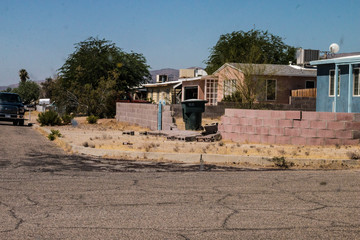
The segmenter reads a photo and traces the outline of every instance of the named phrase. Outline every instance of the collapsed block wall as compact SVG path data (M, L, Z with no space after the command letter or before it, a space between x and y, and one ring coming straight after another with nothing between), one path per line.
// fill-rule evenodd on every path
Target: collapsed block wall
M116 120L120 122L126 122L132 124L134 124L151 129L152 130L157 130L158 126L158 105L154 104L131 103L127 103L117 102L116 105ZM173 123L173 120L169 104L164 106L163 105L162 120L162 130L170 130Z
M352 145L359 144L360 134L360 113L342 113L320 112L284 111L260 110L225 109L225 114L221 119L221 123L218 130L221 132L223 139L243 143L247 142L252 143L281 144L308 145L333 145L337 144L346 145Z

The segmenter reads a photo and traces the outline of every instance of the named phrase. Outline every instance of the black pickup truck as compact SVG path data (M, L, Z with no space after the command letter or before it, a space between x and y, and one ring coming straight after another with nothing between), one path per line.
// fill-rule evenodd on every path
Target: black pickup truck
M25 109L23 104L19 95L14 93L10 93L0 92L0 121L4 121L13 122L13 125L18 125L23 126L24 124L24 117Z

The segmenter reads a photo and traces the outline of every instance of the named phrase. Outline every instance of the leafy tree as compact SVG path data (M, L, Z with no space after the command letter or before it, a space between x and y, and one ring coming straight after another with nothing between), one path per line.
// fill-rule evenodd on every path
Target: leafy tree
M265 31L253 29L247 32L241 31L236 31L222 35L220 37L217 43L211 50L210 55L205 63L207 64L206 71L211 74L224 64L230 62L239 63L256 63L263 64L261 63L278 64L288 64L289 61L294 61L296 49L284 43L282 38ZM250 62L248 57L250 50L254 47L258 49L259 57Z
M27 78L28 80L29 78L28 72L24 69L20 69L19 72L20 81L22 82L26 82Z
M66 108L66 113L79 111L89 115L106 116L113 116L115 113L115 100L117 95L121 92L129 91L130 89L148 81L151 77L145 57L141 54L132 52L128 53L124 52L113 43L107 40L90 37L85 41L75 44L75 52L70 55L63 66L59 70L59 77L54 87L54 91L57 99L56 103L61 105Z
M7 88L6 89L1 91L2 92L12 92L12 88L9 87Z
M23 82L20 82L19 87L12 90L15 93L19 94L25 104L28 104L34 101L38 100L40 93L40 88L38 84L32 81L27 81Z
M54 79L50 77L49 77L45 79L45 81L40 84L41 86L41 96L44 98L50 98L51 100L52 96L52 93L54 85Z

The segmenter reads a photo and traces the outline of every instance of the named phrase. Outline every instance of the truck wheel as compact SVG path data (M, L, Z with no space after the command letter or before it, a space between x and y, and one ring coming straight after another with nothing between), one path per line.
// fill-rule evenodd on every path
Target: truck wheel
M19 120L18 124L19 122L19 126L24 126L24 120Z
M14 120L13 123L14 126L18 125L18 121L16 120Z

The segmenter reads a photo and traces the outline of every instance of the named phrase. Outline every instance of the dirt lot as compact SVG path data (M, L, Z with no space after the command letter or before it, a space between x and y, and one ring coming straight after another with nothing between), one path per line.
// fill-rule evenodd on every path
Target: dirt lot
M69 152L73 151L70 145L101 150L115 150L141 152L182 153L216 154L227 155L250 156L255 156L267 158L276 158L283 157L286 159L307 159L316 160L318 159L333 160L330 165L320 163L316 166L311 166L304 164L297 167L314 168L343 168L343 163L339 160L360 159L360 150L359 146L305 146L283 145L255 144L250 143L246 144L235 143L230 141L224 141L205 143L207 142L188 142L167 140L165 137L140 135L139 133L143 131L150 131L148 129L124 123L120 123L113 119L100 119L97 124L88 124L85 117L79 117L75 119L78 123L78 126L74 127L70 125L65 126L47 127L43 127L46 129L55 129L60 131L62 137L56 142ZM175 120L179 129L184 129L184 125L181 118ZM219 122L219 119L203 119L203 124ZM135 131L135 136L123 134L123 131ZM33 122L36 117L32 117ZM44 136L47 133L43 132Z

